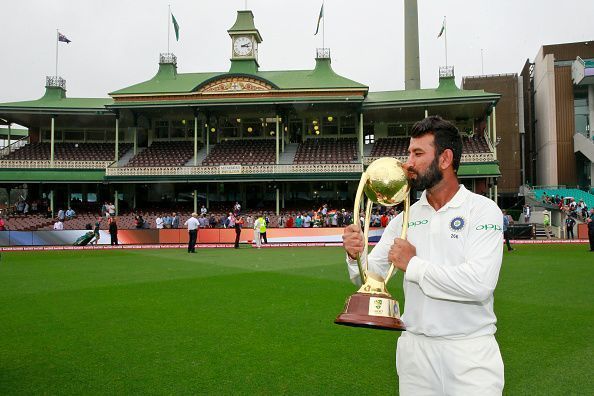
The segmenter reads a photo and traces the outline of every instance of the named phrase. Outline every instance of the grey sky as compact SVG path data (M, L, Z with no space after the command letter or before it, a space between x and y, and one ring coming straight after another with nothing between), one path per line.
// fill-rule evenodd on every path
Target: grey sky
M1 1L0 47L3 55L0 64L0 102L35 99L42 95L46 75L54 75L56 27L71 40L71 44L59 43L59 75L67 79L68 97L106 97L108 92L151 78L156 72L159 53L167 50L168 3L180 26L180 41L175 43L172 29L170 50L178 56L178 72L228 71L231 46L227 30L232 26L238 9L244 9L244 0L100 0L31 0ZM462 76L481 74L481 48L484 48L484 74L518 73L527 57L533 59L542 44L594 40L594 26L591 22L594 6L593 0L472 0L418 0L422 88L436 87L439 66L445 64L443 37L436 39L444 16L447 16L448 62L455 66L458 82ZM332 50L332 66L337 73L370 86L373 91L403 89L403 0L325 0L325 45ZM322 35L313 35L322 0L248 0L248 8L254 12L256 24L264 40L259 49L259 62L262 70L313 69L315 48L322 47Z

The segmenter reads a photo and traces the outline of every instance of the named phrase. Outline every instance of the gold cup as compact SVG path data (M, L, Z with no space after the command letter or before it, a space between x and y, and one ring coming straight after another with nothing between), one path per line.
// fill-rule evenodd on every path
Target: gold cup
M363 284L359 290L347 299L343 312L336 318L335 323L342 325L402 331L406 329L400 318L399 304L386 289L386 284L392 274L394 266L391 266L385 279L378 274L368 270L368 264L363 269L360 256L357 254L357 262L361 280ZM410 201L409 196L409 186L405 171L400 161L390 157L384 157L376 160L370 164L362 176L356 194L353 215L353 221L359 221L359 215L361 200L363 193L368 198L366 206L364 229L364 252L368 252L368 245L369 225L373 203L390 207L404 202L403 221L400 239L406 239Z

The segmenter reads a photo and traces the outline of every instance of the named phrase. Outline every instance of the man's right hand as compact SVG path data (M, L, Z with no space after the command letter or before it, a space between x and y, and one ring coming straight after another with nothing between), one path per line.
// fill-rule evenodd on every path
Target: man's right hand
M363 234L362 234L360 226L355 224L351 224L345 228L343 235L343 245L347 253L350 258L354 259L363 252L364 248Z

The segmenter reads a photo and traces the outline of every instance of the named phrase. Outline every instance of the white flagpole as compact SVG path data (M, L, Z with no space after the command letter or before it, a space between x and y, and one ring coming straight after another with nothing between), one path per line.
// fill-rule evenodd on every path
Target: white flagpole
M59 36L59 32L57 28L56 30L56 48L55 71L55 75L57 78L58 74L58 47L59 39L58 41Z
M446 68L448 65L447 48L447 25L446 18L444 15L444 31L445 37L444 41L445 45L445 58Z
M170 51L170 24L171 26L170 17L171 13L170 9L170 5L168 5L168 9L167 24L168 28L167 41L167 51L168 55Z

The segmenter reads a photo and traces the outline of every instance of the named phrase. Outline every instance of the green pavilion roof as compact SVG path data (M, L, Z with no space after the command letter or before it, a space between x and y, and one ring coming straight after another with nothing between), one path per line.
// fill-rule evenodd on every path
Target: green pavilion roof
M315 70L267 71L257 71L253 73L210 72L206 73L176 73L173 65L161 64L158 72L154 77L147 81L124 88L110 93L110 95L127 95L191 93L197 91L200 87L209 82L228 77L238 76L253 77L269 83L279 90L313 90L336 89L367 89L367 86L339 75L332 70L329 59L317 59Z
M46 94L41 98L36 100L4 103L0 103L0 109L5 110L18 109L29 110L61 110L82 111L105 110L105 106L113 103L112 98L66 98L64 89L56 87L46 87Z
M433 89L406 90L392 91L369 92L367 97L364 102L364 106L369 105L369 106L394 103L405 104L414 104L420 102L427 103L434 102L438 102L442 103L446 102L477 101L499 101L500 94L486 92L483 90L464 90L457 87L453 77L447 77L445 78L440 78L440 83L438 87Z

